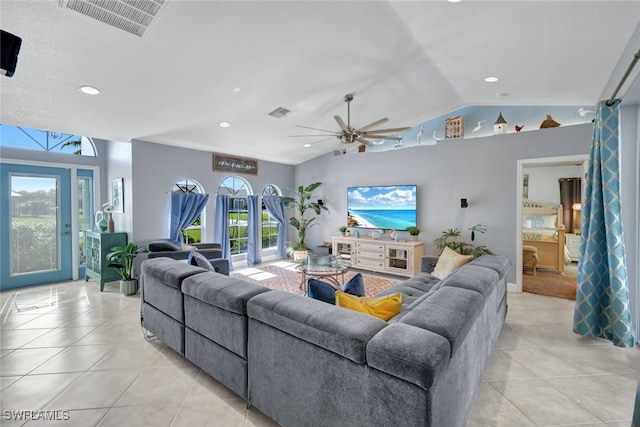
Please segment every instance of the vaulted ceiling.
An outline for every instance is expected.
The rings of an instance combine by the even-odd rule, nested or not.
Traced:
[[[333,115],[346,116],[345,93],[355,93],[350,115],[356,128],[387,116],[390,120],[385,127],[412,126],[465,106],[594,106],[598,101],[609,97],[639,45],[637,30],[640,19],[640,2],[632,1],[446,1],[202,1],[170,0],[142,38],[62,7],[57,0],[27,1],[1,0],[0,5],[0,28],[23,38],[16,75],[1,78],[1,123],[122,141],[141,140],[213,152],[228,153],[295,165],[337,148],[338,139],[303,149],[302,144],[322,139],[289,136],[315,132],[295,125],[338,131]],[[90,97],[77,91],[82,84],[100,88],[100,95]],[[281,120],[267,114],[280,106],[294,112]],[[489,75],[500,78],[495,84],[483,81]],[[218,125],[224,120],[232,125],[224,129]]]

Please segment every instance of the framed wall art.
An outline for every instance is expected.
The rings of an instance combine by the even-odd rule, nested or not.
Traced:
[[[233,156],[215,153],[213,155],[213,171],[230,172],[254,175],[258,175],[258,160]]]
[[[123,187],[124,187],[123,183],[124,179],[122,178],[117,178],[112,180],[111,187],[111,204],[115,207],[113,212],[120,213],[124,213],[124,191]]]

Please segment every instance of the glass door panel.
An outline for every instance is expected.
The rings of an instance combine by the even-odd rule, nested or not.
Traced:
[[[68,169],[1,164],[2,187],[0,195],[4,201],[1,214],[2,252],[8,256],[2,256],[0,276],[2,290],[71,279],[71,254],[70,173]]]

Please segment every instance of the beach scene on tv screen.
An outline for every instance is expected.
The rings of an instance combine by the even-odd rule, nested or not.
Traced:
[[[371,186],[351,187],[347,188],[347,226],[352,227],[391,230],[405,230],[410,227],[416,226],[416,185],[396,185],[394,186]]]

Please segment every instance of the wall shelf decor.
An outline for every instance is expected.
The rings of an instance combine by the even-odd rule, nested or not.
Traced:
[[[218,171],[240,173],[254,175],[258,175],[258,160],[254,159],[231,156],[222,154],[214,153],[213,156],[213,170],[214,172]]]
[[[458,116],[454,116],[445,120],[445,139],[449,139],[460,138],[464,137],[464,130],[465,124],[464,119]]]

